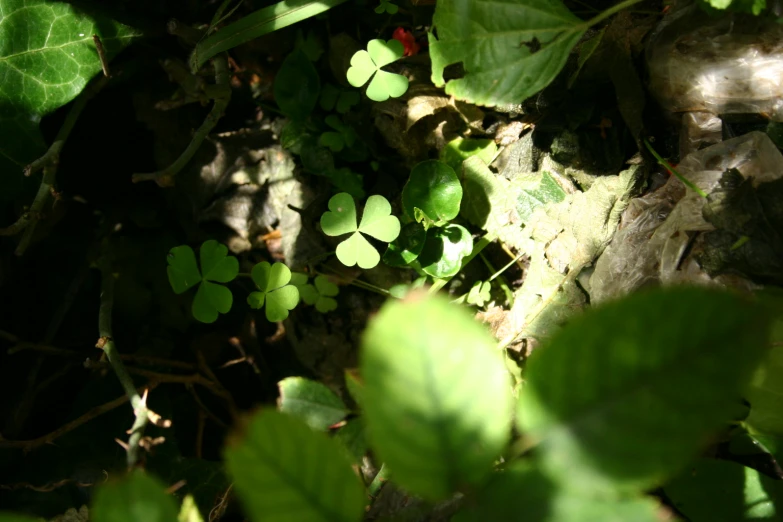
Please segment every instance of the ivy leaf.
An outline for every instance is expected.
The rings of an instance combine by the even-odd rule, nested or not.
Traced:
[[[560,0],[512,0],[499,4],[491,0],[439,0],[432,20],[439,36],[429,33],[430,53],[432,61],[432,82],[439,87],[446,85],[446,93],[462,100],[481,105],[490,106],[519,103],[540,91],[554,79],[564,66],[571,50],[589,26],[569,11]],[[466,74],[463,78],[445,81],[443,74],[446,66],[462,62]]]
[[[300,377],[289,377],[279,382],[280,397],[278,403],[279,411],[289,414],[300,419],[315,430],[325,431],[331,426],[343,420],[349,412],[348,408],[334,392],[321,383]]]
[[[100,487],[96,493],[90,515],[90,519],[96,522],[137,522],[141,520],[152,522],[169,522],[177,520],[178,510],[173,497],[166,493],[164,484],[140,470],[135,470],[119,481],[110,482]]]
[[[360,357],[361,373],[365,383],[361,403],[372,447],[380,459],[393,469],[395,481],[407,490],[429,500],[445,499],[456,490],[469,484],[478,484],[490,473],[494,462],[506,445],[510,432],[512,398],[509,375],[492,336],[463,308],[452,305],[439,296],[427,297],[423,294],[403,301],[389,300],[370,323],[363,337]]]
[[[364,489],[339,443],[322,433],[316,432],[294,417],[271,410],[263,410],[253,416],[241,434],[234,435],[225,452],[226,465],[233,476],[236,489],[250,519],[254,521],[296,522],[305,521],[359,522],[363,517],[366,503]]]
[[[323,214],[320,221],[322,229],[327,236],[338,236],[350,233],[353,234],[337,246],[336,253],[339,260],[347,266],[357,265],[361,268],[366,269],[372,268],[377,265],[380,260],[379,252],[367,241],[363,234],[368,235],[384,242],[390,242],[397,238],[400,232],[400,224],[399,219],[391,215],[391,206],[385,197],[378,195],[370,196],[367,201],[361,221],[357,227],[355,202],[348,193],[339,193],[331,198],[328,205],[329,210]]]
[[[427,160],[416,165],[412,170],[409,178],[402,192],[402,202],[403,208],[409,217],[416,219],[416,208],[420,209],[429,219],[435,222],[452,220],[458,215],[463,193],[462,187],[453,169],[447,164],[437,160]]]
[[[316,106],[320,91],[320,81],[318,73],[312,63],[303,51],[296,49],[283,62],[275,78],[273,86],[274,98],[283,113],[294,120],[303,120],[307,118]]]
[[[141,33],[136,30],[94,13],[87,14],[66,1],[36,0],[19,1],[0,0],[0,75],[2,82],[0,92],[3,102],[0,118],[0,193],[7,197],[21,186],[22,167],[42,155],[45,149],[44,141],[39,129],[41,118],[71,101],[82,91],[92,77],[102,69],[93,39],[93,34],[100,35],[109,60]]]
[[[225,314],[230,310],[233,303],[233,297],[229,288],[214,283],[228,283],[238,276],[239,266],[236,257],[227,255],[228,248],[214,240],[208,240],[202,244],[200,250],[201,272],[197,266],[195,255],[191,247],[184,245],[172,248],[167,257],[168,266],[167,271],[169,281],[172,288],[176,294],[181,294],[198,284],[198,289],[192,304],[192,314],[199,322],[210,323],[216,321],[219,313]]]
[[[697,288],[676,288],[638,293],[593,309],[574,318],[528,359],[525,370],[525,385],[520,392],[517,416],[519,427],[532,440],[540,441],[535,449],[545,473],[568,487],[597,493],[639,491],[658,486],[698,452],[710,435],[730,419],[738,396],[765,351],[768,340],[769,320],[762,306],[729,293]],[[649,327],[665,320],[667,328]]]
[[[289,311],[294,309],[299,301],[299,291],[297,287],[289,284],[292,276],[289,268],[284,263],[275,263],[271,265],[267,262],[262,262],[255,265],[251,271],[251,277],[259,291],[253,292],[246,299],[251,308],[259,309],[265,305],[265,316],[269,322],[279,322],[284,320],[289,316]]]
[[[473,248],[473,241],[470,232],[460,225],[451,224],[445,227],[434,227],[428,230],[424,247],[418,259],[423,272],[437,278],[451,277],[457,274],[461,268],[462,259],[471,253]]]
[[[371,100],[379,102],[384,101],[391,97],[395,98],[403,95],[408,89],[408,79],[403,75],[382,71],[381,68],[403,57],[404,53],[404,47],[402,43],[394,39],[386,41],[376,39],[369,41],[367,49],[356,52],[351,59],[351,65],[347,72],[347,80],[353,87],[362,87],[372,77],[370,84],[367,89],[367,95]]]

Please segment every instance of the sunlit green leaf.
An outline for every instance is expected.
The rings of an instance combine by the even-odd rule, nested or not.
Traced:
[[[90,520],[96,522],[172,522],[177,520],[178,512],[177,505],[173,497],[165,492],[166,486],[158,480],[139,470],[135,470],[125,477],[118,481],[111,481],[97,489],[90,514]]]
[[[289,285],[292,275],[289,268],[284,263],[275,263],[271,265],[267,262],[262,262],[255,265],[251,271],[251,277],[257,288],[258,292],[253,292],[248,296],[247,301],[251,308],[258,309],[265,305],[265,316],[269,322],[279,322],[285,320],[288,316],[290,311],[298,304],[300,295],[297,286]]]
[[[473,248],[473,241],[470,232],[462,226],[453,224],[445,227],[433,227],[428,230],[423,250],[417,259],[425,273],[437,278],[451,277],[459,272],[463,258],[469,255]]]
[[[368,98],[374,101],[384,101],[391,97],[399,97],[407,91],[408,85],[408,79],[403,75],[382,71],[381,68],[403,57],[404,53],[404,47],[402,43],[394,39],[386,41],[375,39],[368,42],[367,51],[361,50],[355,53],[351,60],[351,66],[347,72],[347,81],[355,87],[361,87],[372,77],[367,93]]]
[[[497,146],[493,139],[476,139],[459,137],[447,143],[441,152],[440,158],[457,172],[461,172],[462,162],[466,159],[472,156],[477,156],[485,163],[489,165],[497,152]]]
[[[348,409],[340,398],[326,386],[318,382],[299,377],[289,377],[279,382],[278,386],[280,391],[279,410],[302,420],[312,428],[318,430],[325,430],[344,419],[348,413]]]
[[[406,266],[417,258],[424,247],[427,232],[422,225],[418,223],[413,222],[404,226],[401,230],[399,237],[392,243],[389,246],[383,257],[384,262],[390,266],[399,267]]]
[[[228,256],[228,248],[214,240],[208,240],[203,243],[200,249],[200,256],[202,275],[204,280],[225,283],[232,281],[238,275],[239,267],[237,257]]]
[[[415,219],[414,208],[419,208],[431,221],[452,220],[458,215],[462,198],[462,188],[454,170],[445,163],[437,160],[427,160],[416,165],[412,170],[408,181],[403,189],[402,198],[403,207],[406,213],[410,218]]]

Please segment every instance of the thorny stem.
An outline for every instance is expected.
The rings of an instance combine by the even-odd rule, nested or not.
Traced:
[[[229,83],[230,77],[227,56],[224,52],[215,57],[212,61],[215,72],[215,85],[206,92],[214,101],[212,108],[203,123],[196,131],[190,143],[177,160],[164,169],[153,173],[134,174],[131,180],[135,183],[143,181],[154,181],[161,187],[174,187],[176,175],[188,164],[200,147],[204,140],[222,117],[224,112],[228,105],[231,97],[231,89]]]
[[[111,264],[107,250],[104,245],[104,251],[99,261],[99,266],[102,276],[102,286],[99,313],[99,339],[96,347],[101,348],[104,352],[128,397],[134,410],[135,420],[130,431],[130,438],[127,444],[127,459],[128,467],[134,467],[139,461],[140,442],[145,428],[148,422],[159,420],[159,416],[146,407],[146,391],[144,397],[140,396],[135,387],[132,379],[120,357],[113,339],[112,326],[112,313],[114,294],[114,275],[111,269]],[[165,427],[171,423],[167,421],[159,422],[159,424]]]

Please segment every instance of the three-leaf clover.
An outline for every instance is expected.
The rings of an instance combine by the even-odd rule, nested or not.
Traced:
[[[391,205],[383,196],[377,195],[370,196],[366,202],[363,216],[358,226],[355,203],[352,197],[346,193],[339,193],[331,198],[328,203],[329,210],[322,215],[320,222],[323,232],[330,236],[351,235],[337,246],[336,253],[338,259],[345,265],[350,267],[358,264],[360,268],[367,269],[375,267],[380,262],[380,256],[378,252],[362,234],[366,234],[377,239],[388,243],[397,238],[400,232],[400,224],[399,219],[391,214]]]
[[[397,13],[399,9],[397,5],[388,0],[380,0],[380,5],[375,8],[375,12],[378,14],[382,14],[385,12],[392,15]]]
[[[231,309],[233,298],[231,291],[224,286],[214,283],[228,283],[238,276],[239,266],[237,259],[232,256],[227,256],[228,248],[214,240],[208,240],[200,246],[200,258],[201,272],[198,267],[193,249],[189,246],[183,245],[172,248],[167,257],[168,266],[167,271],[169,281],[172,288],[176,294],[181,294],[196,285],[200,285],[192,304],[192,311],[194,318],[203,323],[211,323],[216,321],[219,313],[225,314]]]
[[[491,287],[491,281],[476,281],[468,293],[466,299],[467,303],[481,307],[485,304],[490,301],[491,297],[490,293]]]
[[[255,309],[259,309],[265,305],[265,317],[271,322],[277,322],[285,320],[289,316],[289,311],[295,308],[299,301],[299,291],[296,286],[290,285],[291,277],[290,269],[282,263],[275,263],[271,265],[267,262],[262,262],[255,265],[251,272],[251,277],[259,291],[250,293],[247,299],[248,304]]]
[[[358,104],[360,100],[359,92],[343,90],[331,84],[327,83],[322,88],[319,102],[322,109],[326,111],[336,110],[338,113],[343,114],[347,113],[351,107]]]
[[[369,42],[366,50],[361,50],[355,53],[351,59],[351,66],[347,72],[347,80],[353,87],[362,87],[369,79],[373,77],[367,89],[367,95],[369,99],[379,102],[384,101],[391,97],[395,98],[403,95],[408,89],[408,80],[404,75],[382,71],[381,68],[403,57],[404,53],[404,45],[397,40],[393,39],[385,42],[379,39],[374,39]]]
[[[334,310],[338,307],[337,301],[332,298],[339,294],[339,289],[337,285],[330,281],[328,277],[323,275],[318,275],[314,280],[314,284],[305,284],[298,287],[303,301],[310,306],[314,305],[317,311],[321,313],[327,313]]]
[[[334,152],[339,152],[345,147],[351,147],[356,142],[357,136],[353,128],[343,123],[339,117],[335,115],[330,115],[325,118],[325,123],[336,131],[329,131],[322,133],[319,140],[319,144],[330,149]]]

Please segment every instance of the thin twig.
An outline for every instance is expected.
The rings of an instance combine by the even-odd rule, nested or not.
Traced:
[[[201,409],[206,416],[212,420],[217,424],[226,430],[229,426],[210,410],[203,402],[198,395],[194,387],[185,385],[186,387],[193,397],[195,402]]]
[[[111,77],[108,61],[104,47],[100,38],[96,33],[92,36],[100,61],[104,77],[109,78]]]

